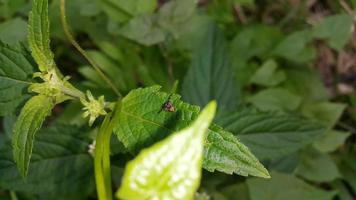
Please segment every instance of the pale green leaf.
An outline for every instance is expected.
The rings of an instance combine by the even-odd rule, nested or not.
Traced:
[[[314,27],[313,31],[314,37],[316,37],[322,39],[327,39],[329,46],[337,50],[341,50],[346,44],[347,42],[350,38],[352,34],[353,21],[351,16],[347,14],[337,14],[339,15],[335,15],[324,18],[321,22]]]
[[[233,109],[237,104],[238,89],[236,87],[234,72],[232,68],[226,47],[226,42],[222,32],[214,25],[211,25],[201,41],[201,43],[197,48],[190,67],[184,80],[182,87],[182,95],[184,100],[192,104],[203,106],[213,99],[217,100],[220,109]]]
[[[32,5],[32,10],[29,15],[29,26],[28,33],[29,31],[28,39],[30,48],[32,52],[32,55],[36,61],[39,66],[40,71],[47,71],[54,68],[55,66],[54,60],[54,56],[50,48],[49,20],[48,17],[48,0],[33,0]]]
[[[172,102],[176,110],[175,112],[168,112],[164,110],[161,111],[162,106],[168,99],[169,95],[159,91],[161,87],[156,86],[148,88],[132,90],[122,101],[122,109],[119,118],[120,123],[115,127],[114,132],[122,143],[134,154],[143,148],[147,147],[164,138],[172,133],[182,129],[189,125],[197,116],[199,112],[199,107],[190,105],[179,100],[180,96],[173,94],[170,101]],[[268,172],[251,153],[248,148],[241,143],[232,133],[225,131],[219,126],[213,124],[209,127],[208,134],[205,143],[203,167],[210,171],[218,170],[229,174],[234,173],[245,176],[249,175],[265,177],[269,177]]]
[[[253,104],[256,107],[263,111],[270,111],[289,112],[294,111],[300,106],[302,98],[297,95],[292,93],[285,89],[281,88],[270,88],[261,91],[247,99],[248,102]]]
[[[271,179],[266,180],[254,178],[252,179],[248,179],[247,182],[249,188],[250,196],[251,200],[305,200],[332,200],[335,195],[336,195],[337,191],[327,191],[320,189],[308,184],[297,178],[291,175],[274,172],[271,175]]]
[[[23,103],[29,96],[26,89],[31,83],[31,76],[34,71],[34,64],[32,59],[28,52],[21,47],[22,46],[11,47],[0,42],[0,107],[0,116],[15,114],[16,108]]]
[[[288,59],[292,61],[299,62],[305,62],[313,60],[315,57],[315,50],[307,46],[309,42],[311,42],[312,38],[312,34],[308,31],[299,31],[294,33],[293,33],[280,42],[273,51],[272,54],[280,57]]]
[[[14,159],[22,175],[24,178],[27,174],[32,152],[33,146],[33,142],[35,134],[41,127],[46,117],[50,114],[54,104],[51,98],[46,96],[39,95],[31,98],[25,105],[22,109],[20,114],[14,126],[12,142],[13,146],[13,153]]]
[[[317,182],[330,182],[341,176],[339,171],[334,161],[333,161],[329,155],[321,153],[313,149],[307,149],[302,152],[300,156],[300,161],[298,166],[296,169],[295,173],[301,177],[306,178],[304,179],[312,181]]]
[[[146,14],[153,13],[157,6],[157,0],[129,0],[131,1],[125,0],[101,0],[100,2],[102,6],[104,11],[113,19],[118,22],[123,22],[128,20],[132,18],[133,17],[138,16],[142,14]]]
[[[40,131],[35,137],[33,152],[28,175],[25,181],[19,172],[13,158],[11,141],[6,141],[4,145],[0,145],[0,187],[5,189],[32,194],[44,197],[42,199],[73,199],[78,200],[88,196],[93,192],[94,188],[93,163],[92,158],[88,153],[89,145],[91,141],[88,137],[88,133],[86,129],[73,126],[55,125]]]
[[[303,114],[307,117],[318,121],[328,128],[332,128],[340,118],[346,107],[346,105],[341,103],[324,102],[321,102],[317,103],[311,103],[304,106],[302,110]]]
[[[275,86],[282,82],[286,79],[286,76],[284,72],[280,70],[277,69],[278,67],[277,63],[273,60],[268,60],[259,68],[251,78],[250,82],[253,83],[264,86]]]
[[[240,138],[243,143],[248,146],[257,157],[262,160],[276,160],[289,155],[295,152],[314,141],[324,133],[325,129],[320,125],[314,122],[288,115],[279,115],[272,113],[258,112],[250,109],[246,109],[238,112],[230,113],[225,114],[219,117],[217,123]]]
[[[171,135],[165,139],[144,150],[132,161],[127,164],[124,175],[122,185],[117,194],[117,198],[126,199],[193,199],[195,193],[199,186],[201,177],[204,140],[207,130],[215,115],[216,107],[216,103],[212,102],[205,108],[194,122],[190,126]]]
[[[120,28],[120,34],[125,37],[129,39],[133,40],[141,44],[149,46],[158,43],[163,42],[165,39],[165,35],[163,31],[158,27],[156,20],[157,20],[155,16],[149,15],[141,15],[129,21],[129,23],[125,25],[121,30]]]
[[[313,143],[314,148],[322,152],[328,153],[332,152],[336,150],[344,144],[346,140],[351,134],[352,133],[334,130],[328,130],[325,135],[318,140]]]

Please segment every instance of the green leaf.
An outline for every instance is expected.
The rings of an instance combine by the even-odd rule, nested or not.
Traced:
[[[353,21],[351,16],[347,14],[340,14],[338,15],[330,16],[326,18],[321,22],[314,27],[313,31],[314,37],[322,39],[327,39],[330,47],[336,49],[336,50],[340,50],[345,46],[347,42],[350,38],[352,33]]]
[[[57,125],[42,130],[35,136],[34,147],[28,175],[25,181],[19,172],[13,158],[11,142],[7,141],[5,145],[0,147],[0,187],[10,190],[43,196],[43,199],[74,199],[83,199],[94,191],[93,163],[91,157],[88,153],[88,147],[90,143],[90,139],[88,139],[88,133],[85,129],[73,126]]]
[[[141,44],[148,46],[162,42],[165,40],[165,35],[163,31],[158,26],[156,20],[156,16],[148,15],[142,15],[133,19],[126,25],[122,28],[120,30],[120,34],[125,37],[129,39],[133,40]]]
[[[183,27],[185,23],[192,18],[195,12],[197,5],[198,1],[196,0],[172,0],[163,5],[160,9],[158,13],[158,21],[159,25],[163,30],[167,31],[177,38],[179,35],[181,31],[182,25]]]
[[[182,86],[182,95],[184,100],[192,104],[203,106],[211,100],[215,99],[218,103],[220,109],[233,109],[237,104],[237,96],[238,90],[236,89],[236,85],[234,77],[234,73],[232,68],[226,47],[226,42],[222,33],[215,25],[212,25],[207,31],[201,42],[193,59]]]
[[[190,105],[179,100],[180,96],[173,94],[170,100],[177,111],[173,112],[161,111],[162,106],[168,100],[169,95],[160,91],[160,86],[148,87],[150,88],[132,90],[122,101],[122,109],[119,118],[120,123],[114,128],[114,132],[122,143],[134,154],[143,148],[147,147],[164,138],[172,133],[187,127],[197,116],[199,112],[199,107]],[[203,167],[209,171],[218,170],[229,174],[234,173],[245,176],[250,175],[264,177],[269,177],[268,172],[250,152],[247,147],[240,143],[238,139],[229,132],[225,131],[219,126],[212,124],[209,128],[205,144]]]
[[[298,175],[308,180],[318,182],[330,182],[340,177],[340,173],[335,163],[330,157],[329,155],[321,153],[313,149],[308,149],[304,151],[303,151],[300,156],[300,162],[295,172]]]
[[[258,112],[250,109],[246,109],[238,112],[225,114],[219,117],[217,123],[233,133],[246,145],[250,148],[253,153],[261,160],[276,160],[293,153],[312,142],[323,134],[325,129],[317,123],[289,115],[279,115],[275,113],[270,113]]]
[[[14,126],[14,134],[12,139],[13,149],[13,153],[14,159],[22,175],[24,178],[27,174],[32,152],[33,144],[34,137],[36,132],[40,129],[46,117],[50,114],[54,104],[51,98],[46,96],[39,95],[31,98],[25,105],[22,109],[20,114]]]
[[[254,95],[248,98],[247,101],[251,103],[256,107],[263,111],[270,111],[289,112],[294,111],[300,106],[302,98],[292,93],[285,89],[281,88],[269,88],[271,89],[266,89],[261,91]]]
[[[328,128],[329,129],[333,127],[339,119],[344,111],[347,105],[339,103],[324,102],[320,102],[318,103],[311,103],[307,105],[304,106],[302,110],[303,114],[307,117],[318,121]]]
[[[250,82],[253,83],[264,86],[275,86],[282,82],[286,79],[286,76],[284,72],[280,70],[277,70],[278,67],[277,63],[273,60],[268,60],[259,68],[251,78]]]
[[[322,152],[328,153],[332,152],[336,150],[344,144],[346,140],[351,134],[352,133],[334,130],[328,130],[325,135],[318,140],[313,143],[314,148]]]
[[[121,199],[193,199],[195,193],[199,186],[202,170],[203,149],[204,139],[209,126],[215,116],[216,106],[216,102],[211,102],[206,107],[192,124],[184,129],[172,134],[167,138],[155,144],[151,147],[142,151],[135,159],[127,164],[124,175],[122,185],[116,196]]]
[[[0,42],[0,107],[0,116],[10,115],[15,113],[17,107],[23,103],[29,96],[26,89],[31,83],[31,76],[34,71],[34,64],[32,59],[28,52],[21,46],[17,46],[11,47]]]
[[[39,66],[40,71],[47,71],[54,68],[55,66],[54,60],[54,56],[50,48],[49,20],[48,17],[48,0],[33,0],[32,5],[32,10],[29,15],[29,26],[28,33],[29,31],[28,39],[30,48],[32,52],[32,55],[36,61]]]
[[[103,10],[113,19],[118,22],[123,22],[128,20],[133,17],[138,16],[142,14],[146,14],[153,13],[157,6],[157,0],[133,0],[129,1],[125,0],[101,0],[100,2],[103,7]]]
[[[315,57],[315,53],[314,49],[307,46],[308,43],[311,42],[312,38],[310,31],[299,31],[294,33],[293,33],[280,42],[273,51],[272,54],[280,57],[288,59],[292,61],[299,62],[305,62],[313,60]]]
[[[27,35],[27,23],[23,19],[16,17],[16,18],[0,23],[0,40],[5,43],[10,44],[16,44],[25,40]]]
[[[284,199],[293,200],[332,200],[335,195],[336,195],[337,191],[328,191],[322,190],[306,183],[299,179],[290,175],[274,172],[271,174],[272,178],[268,180],[258,179],[256,178],[248,179],[247,182],[249,188],[251,200],[286,200]]]

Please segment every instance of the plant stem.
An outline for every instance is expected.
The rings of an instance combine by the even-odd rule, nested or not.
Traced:
[[[122,95],[119,91],[114,85],[108,77],[102,72],[100,68],[96,63],[95,61],[91,59],[85,51],[79,44],[75,39],[71,33],[69,29],[69,25],[67,24],[65,10],[65,0],[61,0],[60,2],[60,6],[61,20],[64,31],[66,35],[66,36],[71,43],[85,58],[97,72],[112,89],[116,94],[118,96],[119,96],[121,99]]]

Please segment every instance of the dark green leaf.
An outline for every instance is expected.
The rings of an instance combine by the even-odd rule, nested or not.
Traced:
[[[94,186],[92,157],[87,153],[89,144],[88,139],[83,136],[83,128],[79,128],[71,126],[56,125],[42,131],[36,135],[31,163],[29,167],[29,172],[25,181],[23,179],[17,168],[16,164],[13,160],[12,153],[12,148],[9,140],[5,146],[0,146],[0,187],[10,190],[34,194],[43,195],[47,199],[69,199],[70,196],[74,199],[82,199],[93,191]]]
[[[256,178],[248,179],[247,182],[249,188],[251,200],[305,200],[332,200],[335,195],[336,195],[337,191],[327,191],[319,189],[304,182],[290,175],[275,172],[271,174],[272,178],[268,180],[258,179]]]
[[[233,132],[236,136],[240,138],[243,143],[246,144],[257,157],[262,160],[268,159],[269,160],[274,160],[290,154],[300,149],[306,145],[309,144],[324,133],[324,129],[319,125],[313,122],[296,117],[285,115],[279,115],[272,113],[262,113],[247,109],[238,112],[224,115],[219,118],[218,124],[222,126],[227,130]]]
[[[220,109],[233,109],[237,104],[237,96],[238,90],[235,83],[234,74],[230,61],[226,47],[226,42],[222,33],[214,24],[210,26],[201,42],[200,46],[198,47],[189,69],[183,83],[182,95],[184,100],[190,103],[203,106],[213,99],[217,100]]]
[[[34,71],[34,66],[33,61],[30,56],[28,52],[21,47],[11,47],[4,44],[0,42],[0,97],[0,116],[3,116],[13,114],[18,106],[26,100],[30,96],[27,93],[26,89],[31,83],[31,76]]]

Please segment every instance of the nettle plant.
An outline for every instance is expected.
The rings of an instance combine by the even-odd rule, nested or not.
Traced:
[[[104,118],[96,135],[95,143],[81,142],[67,129],[63,127],[58,130],[46,130],[56,136],[51,140],[65,141],[73,144],[69,149],[76,151],[90,148],[93,153],[97,194],[99,199],[112,199],[112,188],[110,154],[111,135],[114,133],[127,151],[136,156],[134,160],[127,163],[121,186],[116,194],[118,199],[193,199],[200,183],[202,168],[211,172],[218,171],[229,174],[248,175],[266,178],[270,177],[269,173],[253,154],[230,132],[226,131],[221,127],[212,123],[217,105],[214,101],[210,103],[200,112],[198,106],[191,105],[180,100],[180,96],[176,94],[168,94],[160,91],[160,86],[156,86],[132,90],[128,95],[122,98],[119,92],[113,87],[119,97],[116,102],[106,102],[104,96],[94,97],[90,91],[83,92],[70,83],[70,77],[64,76],[54,61],[54,55],[50,48],[50,41],[48,11],[48,0],[32,0],[32,10],[29,16],[29,31],[28,39],[32,57],[24,46],[13,47],[0,43],[1,78],[1,104],[2,114],[13,113],[24,99],[28,99],[24,105],[13,127],[12,144],[13,158],[20,174],[24,180],[32,180],[33,176],[45,177],[51,165],[46,165],[32,174],[29,166],[33,161],[33,168],[40,167],[36,163],[41,156],[49,158],[56,156],[55,150],[47,147],[41,150],[41,144],[49,141],[45,134],[34,137],[55,106],[66,101],[80,101],[83,108],[83,117],[87,118],[90,126],[99,118]],[[64,0],[61,3],[63,28],[71,41],[86,57],[86,54],[74,40],[67,27],[64,11]],[[57,167],[69,180],[79,178],[74,174],[66,174],[66,168]],[[87,58],[109,84],[110,82],[91,59]],[[14,172],[2,178],[10,181],[17,176]],[[91,173],[87,166],[81,166],[84,173]],[[22,91],[27,88],[29,93],[23,96]],[[15,183],[19,187],[26,187],[19,182]],[[33,72],[37,63],[39,72]],[[36,150],[36,156],[32,157],[34,146]],[[79,163],[73,162],[73,167]],[[56,186],[62,187],[59,182]]]

